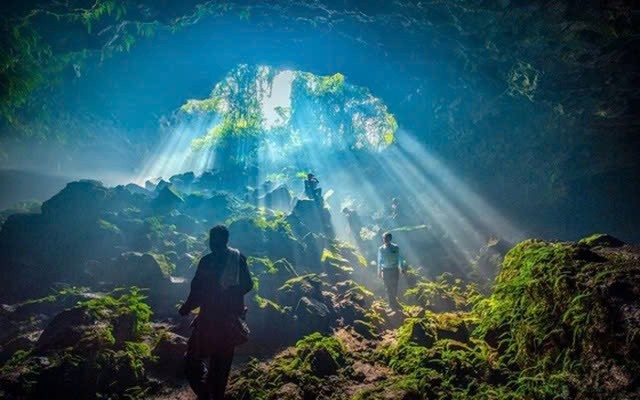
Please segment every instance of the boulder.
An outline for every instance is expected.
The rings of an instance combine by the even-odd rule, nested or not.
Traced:
[[[375,339],[376,337],[375,331],[375,327],[369,323],[365,321],[361,320],[354,320],[353,323],[353,328],[355,332],[356,332],[366,339]]]
[[[160,284],[169,282],[169,277],[168,272],[164,271],[157,259],[152,255],[148,253],[130,252],[125,252],[113,260],[111,267],[104,271],[103,279],[106,279],[116,285],[133,285],[141,287],[151,287]]]
[[[2,364],[9,359],[18,351],[26,351],[32,348],[36,342],[34,335],[28,334],[24,334],[16,337],[8,341],[0,346],[0,364]]]
[[[292,198],[288,189],[285,185],[282,185],[269,192],[262,197],[263,204],[268,208],[288,212],[291,206]]]
[[[138,194],[142,195],[146,197],[150,197],[152,195],[152,191],[149,190],[143,187],[133,183],[130,183],[126,185],[125,184],[124,188],[133,194]]]
[[[246,256],[267,256],[273,259],[277,259],[284,258],[296,264],[303,260],[304,248],[291,234],[287,227],[285,222],[274,224],[263,225],[255,218],[241,218],[236,220],[229,225],[230,237],[231,246],[241,249]]]
[[[185,200],[184,212],[191,216],[201,219],[206,219],[210,226],[223,222],[231,216],[233,211],[234,201],[232,197],[226,193],[218,192],[209,197],[197,194],[188,195]]]
[[[277,297],[280,304],[287,306],[295,306],[302,297],[310,297],[322,301],[324,298],[322,291],[324,284],[323,280],[316,274],[309,274],[290,279],[278,289]]]
[[[157,361],[150,366],[150,372],[160,378],[172,381],[177,381],[183,379],[184,375],[184,358],[187,348],[187,339],[183,336],[168,331],[162,333],[158,342],[152,352],[152,356],[156,357]]]
[[[63,311],[54,317],[42,333],[35,345],[37,352],[43,352],[55,349],[63,349],[77,344],[80,339],[84,336],[84,327],[95,322],[86,309],[77,307]]]
[[[177,188],[182,191],[190,191],[191,187],[195,180],[195,174],[192,172],[188,172],[172,176],[169,180],[170,183]]]
[[[329,350],[323,347],[319,347],[310,356],[310,361],[311,369],[315,376],[322,377],[338,374],[339,366],[338,362],[334,359]]]
[[[68,183],[64,189],[54,196],[43,203],[41,209],[43,214],[47,219],[58,220],[77,221],[97,218],[100,212],[106,208],[109,198],[109,190],[103,186],[101,182],[93,180],[83,180],[69,183]]]
[[[156,188],[157,195],[155,199],[151,202],[151,206],[158,211],[169,211],[180,207],[184,202],[182,198],[173,188],[166,184],[162,189],[158,190]]]
[[[578,243],[585,246],[593,248],[594,247],[621,247],[625,245],[624,242],[610,235],[606,234],[595,234],[588,237],[581,239]]]
[[[314,200],[300,199],[296,201],[291,213],[287,218],[294,231],[298,237],[304,237],[308,232],[320,233],[330,238],[334,238],[335,234],[332,225],[329,210]]]
[[[333,321],[333,309],[331,309],[323,302],[317,299],[304,296],[299,301],[294,311],[296,318],[296,331],[301,335],[314,332],[328,332],[331,324]]]

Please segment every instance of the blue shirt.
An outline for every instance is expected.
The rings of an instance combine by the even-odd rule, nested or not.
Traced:
[[[401,258],[399,248],[395,243],[392,243],[387,247],[383,245],[379,247],[378,252],[378,273],[386,269],[401,268]]]

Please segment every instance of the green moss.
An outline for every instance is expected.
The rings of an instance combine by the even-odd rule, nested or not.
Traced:
[[[600,246],[605,247],[618,247],[623,245],[625,243],[616,238],[607,234],[594,234],[588,237],[582,239],[577,243],[590,247]]]
[[[367,268],[367,262],[365,257],[351,244],[340,240],[333,240],[328,248],[323,249],[322,261],[329,260],[329,261],[341,266],[359,266],[363,268]]]
[[[433,281],[420,282],[414,287],[407,290],[404,296],[413,302],[427,309],[440,312],[447,311],[460,311],[469,310],[473,302],[477,299],[478,293],[475,285],[463,283],[461,279],[454,278],[451,274],[446,273],[439,276]]]
[[[344,347],[340,340],[333,336],[325,336],[317,332],[306,336],[296,343],[297,359],[302,366],[308,366],[312,355],[320,350],[326,350],[337,364],[342,367],[346,365],[348,358]]]
[[[152,314],[151,308],[144,302],[145,297],[138,288],[132,287],[126,293],[124,289],[117,289],[109,295],[103,296],[80,302],[79,306],[87,309],[91,315],[100,320],[112,323],[117,319],[128,314],[135,320],[134,333],[138,337],[148,332],[150,328],[150,317]]]
[[[105,220],[99,218],[98,223],[100,229],[107,231],[114,234],[120,234],[121,232],[119,228],[115,225]]]
[[[145,398],[142,394],[147,393],[150,387],[144,367],[155,360],[143,335],[150,331],[149,319],[151,312],[150,307],[143,302],[144,298],[136,288],[127,290],[116,290],[109,295],[80,302],[77,307],[86,310],[94,321],[73,328],[80,335],[79,339],[73,346],[61,349],[56,347],[39,349],[37,353],[31,352],[16,352],[13,357],[0,368],[0,380],[10,379],[15,383],[11,388],[11,394],[19,398],[41,398],[49,396],[57,397],[69,391],[69,384],[77,385],[85,397],[87,392],[99,398],[123,399],[128,398]],[[114,326],[127,317],[131,318],[134,327],[132,341],[117,342],[114,336]],[[70,377],[75,380],[71,382],[66,377]]]
[[[264,298],[256,294],[255,296],[254,294],[254,299],[259,308],[263,309],[267,308],[271,308],[278,312],[279,313],[283,314],[287,312],[287,308],[282,306],[274,301]]]
[[[494,291],[491,295],[477,304],[474,310],[479,320],[479,325],[474,334],[480,337],[499,337],[497,344],[501,350],[500,358],[502,362],[519,371],[513,379],[520,392],[543,399],[548,393],[566,393],[570,390],[581,391],[590,389],[584,385],[574,386],[572,382],[579,382],[587,374],[588,354],[592,354],[603,345],[598,339],[610,319],[608,297],[601,294],[599,287],[606,286],[606,282],[628,282],[635,279],[624,260],[613,257],[607,260],[580,245],[546,242],[538,240],[527,240],[514,247],[505,257],[502,270],[497,278]],[[635,368],[635,362],[623,358],[618,361],[630,369]],[[626,330],[626,340],[632,340],[633,330]]]
[[[254,224],[261,229],[266,230],[270,230],[283,232],[292,237],[293,237],[293,233],[291,225],[287,222],[285,213],[281,211],[274,211],[269,213],[263,208],[259,208],[256,216],[253,220]]]
[[[165,276],[169,276],[175,271],[176,267],[175,263],[170,262],[166,254],[149,253],[156,261],[159,265],[162,272]]]

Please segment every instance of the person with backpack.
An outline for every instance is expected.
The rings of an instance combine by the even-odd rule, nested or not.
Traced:
[[[192,281],[189,296],[179,310],[179,315],[186,316],[199,307],[199,312],[192,324],[193,330],[188,342],[187,352],[185,356],[185,374],[190,385],[199,400],[209,399],[223,400],[233,358],[235,346],[244,343],[248,338],[248,329],[244,320],[246,309],[243,296],[253,288],[253,283],[248,269],[246,257],[237,250],[228,246],[229,232],[226,226],[218,225],[210,230],[209,244],[212,251],[200,260],[194,277]]]

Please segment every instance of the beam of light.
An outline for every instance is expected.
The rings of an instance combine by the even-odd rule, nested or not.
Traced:
[[[430,152],[426,151],[422,145],[408,133],[399,135],[398,148],[405,154],[413,156],[413,160],[423,160],[417,163],[423,172],[430,171],[434,171],[438,173],[434,175],[442,182],[447,184],[446,186],[449,190],[449,198],[460,201],[458,202],[467,206],[462,208],[464,212],[468,213],[468,218],[472,218],[480,224],[484,224],[486,229],[495,229],[495,233],[508,240],[515,241],[523,239],[526,236],[522,230],[499,213],[495,208],[491,206],[479,195],[471,190],[440,161]]]
[[[260,105],[263,119],[262,124],[265,129],[269,129],[286,124],[289,120],[285,120],[279,110],[285,110],[291,108],[291,98],[292,84],[295,77],[295,73],[289,70],[285,70],[276,74],[273,79],[270,89],[261,100]]]
[[[176,174],[191,171],[198,175],[210,168],[213,164],[214,151],[208,150],[193,150],[191,146],[193,139],[200,137],[217,123],[217,118],[212,116],[181,121],[175,126],[169,127],[157,147],[144,162],[142,168],[132,181],[138,184],[142,184],[149,179],[164,178],[165,180]]]
[[[301,159],[308,170],[316,172],[324,191],[334,187],[338,195],[332,204],[340,204],[347,197],[361,199],[369,211],[383,209],[388,206],[392,197],[400,197],[402,208],[411,215],[415,225],[428,224],[432,236],[437,240],[437,244],[448,256],[451,261],[450,265],[437,267],[442,268],[462,268],[471,264],[478,250],[487,243],[488,236],[495,236],[511,241],[519,240],[524,237],[523,232],[474,192],[418,141],[406,132],[400,130],[396,144],[380,154],[363,156],[360,152],[341,152],[340,158],[330,151],[322,151],[314,142],[325,139],[313,127],[307,127],[302,134],[307,139],[300,149]],[[332,222],[339,236],[356,245],[359,241],[354,232],[348,232],[345,228],[347,221],[336,207],[332,211]],[[422,248],[405,247],[404,251],[413,259],[421,259],[428,247]],[[363,218],[367,211],[359,213]]]

